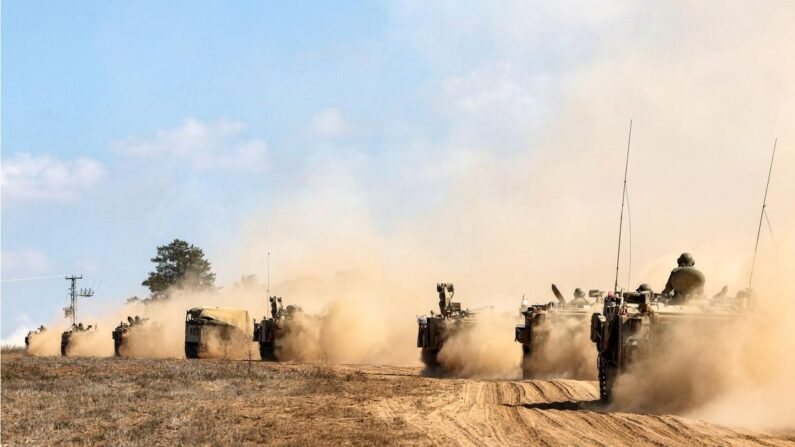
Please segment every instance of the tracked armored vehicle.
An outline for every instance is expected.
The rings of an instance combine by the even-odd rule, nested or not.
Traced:
[[[296,317],[301,311],[300,307],[289,305],[285,308],[282,303],[282,297],[271,296],[269,299],[271,306],[271,317],[262,319],[259,323],[254,322],[253,341],[258,342],[261,359],[267,361],[276,361],[279,357],[281,346],[281,339],[290,331],[290,327]]]
[[[61,356],[68,356],[70,353],[70,342],[72,342],[76,334],[81,334],[96,333],[97,329],[96,325],[92,325],[84,326],[82,322],[77,324],[73,324],[70,330],[63,332],[61,338]]]
[[[619,373],[623,371],[640,355],[649,351],[652,347],[653,338],[651,333],[657,329],[658,317],[651,308],[652,294],[646,290],[634,293],[610,294],[605,300],[602,313],[594,313],[591,318],[591,340],[596,344],[598,376],[600,388],[600,399],[605,403],[609,401],[611,396],[613,385]]]
[[[112,336],[114,343],[114,353],[116,357],[125,356],[130,341],[131,333],[149,339],[148,341],[156,342],[163,339],[164,334],[162,326],[153,322],[148,318],[142,318],[138,316],[133,317],[127,316],[127,322],[121,322],[113,331]]]
[[[224,358],[236,355],[245,351],[251,339],[251,326],[248,312],[242,309],[223,307],[197,307],[186,311],[185,332],[185,356],[190,359],[203,358]]]
[[[710,299],[704,295],[704,275],[693,266],[692,257],[687,263],[680,257],[679,266],[672,271],[663,293],[656,295],[648,285],[643,284],[634,292],[611,293],[605,300],[602,312],[593,314],[591,318],[591,339],[597,347],[597,364],[601,401],[610,402],[615,379],[631,365],[640,359],[658,352],[666,343],[671,330],[683,324],[708,330],[710,324],[723,325],[740,316],[752,301],[753,292],[745,290],[733,298],[726,298],[725,290]]]
[[[533,358],[539,356],[542,349],[556,349],[556,346],[547,346],[551,330],[557,329],[565,333],[568,338],[574,338],[583,325],[586,325],[594,307],[603,301],[604,292],[594,289],[590,290],[587,299],[579,287],[574,291],[574,299],[567,301],[556,285],[552,284],[551,289],[558,302],[550,302],[546,304],[537,304],[529,305],[523,302],[520,312],[524,318],[524,322],[515,327],[515,341],[522,344],[522,361],[523,379],[532,378],[534,371],[534,360],[541,361]]]
[[[30,349],[31,342],[32,342],[34,338],[40,335],[41,335],[47,331],[47,328],[43,325],[41,325],[37,330],[33,331],[29,331],[26,335],[24,340],[26,349],[26,351]]]
[[[439,295],[439,303],[440,313],[436,314],[432,310],[429,315],[418,316],[418,330],[417,345],[421,350],[421,358],[426,367],[434,369],[439,367],[437,356],[447,339],[467,325],[474,323],[475,313],[461,308],[461,303],[452,301],[454,294],[454,285],[449,283],[439,283],[436,288]]]

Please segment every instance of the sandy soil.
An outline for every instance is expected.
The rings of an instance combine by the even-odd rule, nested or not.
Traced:
[[[596,383],[570,380],[537,380],[521,381],[450,379],[423,377],[419,368],[253,362],[213,360],[149,360],[141,359],[32,357],[6,352],[2,357],[2,445],[26,445],[100,444],[105,445],[257,445],[556,445],[795,445],[795,430],[762,432],[721,426],[676,416],[609,412],[598,405]]]

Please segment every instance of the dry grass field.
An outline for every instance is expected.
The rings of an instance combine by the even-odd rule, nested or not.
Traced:
[[[795,445],[795,432],[758,432],[729,428],[676,416],[605,412],[594,402],[597,394],[595,383],[567,380],[503,381],[425,378],[417,368],[305,364],[210,360],[201,361],[94,358],[29,357],[18,351],[5,351],[2,356],[2,445],[18,445],[434,445]]]

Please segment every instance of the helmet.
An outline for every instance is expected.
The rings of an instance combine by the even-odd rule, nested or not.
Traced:
[[[652,294],[654,293],[650,286],[646,283],[642,283],[637,289],[636,291],[639,292],[648,292]]]
[[[579,288],[576,288],[574,292],[574,297],[577,298],[583,298],[585,295],[583,291]]]
[[[681,254],[679,258],[677,259],[677,263],[679,267],[689,267],[694,266],[695,262],[694,259],[691,254],[690,254],[686,252]]]

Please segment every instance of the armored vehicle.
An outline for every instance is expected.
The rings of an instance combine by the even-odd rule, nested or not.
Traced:
[[[605,403],[609,401],[613,385],[620,371],[625,370],[637,356],[651,349],[652,337],[652,332],[658,321],[658,317],[651,307],[652,293],[642,290],[634,293],[626,293],[611,294],[605,299],[602,313],[594,313],[591,318],[591,340],[596,344],[598,376],[600,388],[600,398]]]
[[[152,339],[152,341],[162,340],[163,336],[163,331],[162,326],[153,322],[148,318],[142,318],[138,316],[133,317],[127,316],[127,322],[121,322],[113,331],[112,336],[114,343],[114,353],[116,357],[124,355],[128,347],[131,333]]]
[[[297,315],[301,311],[300,307],[289,305],[285,308],[282,303],[282,297],[271,296],[269,299],[271,306],[271,318],[263,317],[260,323],[254,323],[253,340],[258,343],[261,360],[274,361],[278,359],[281,346],[280,341],[289,332],[290,327]]]
[[[75,335],[81,333],[95,333],[97,330],[96,325],[92,325],[84,326],[82,322],[77,324],[73,324],[70,330],[63,332],[61,338],[61,355],[65,356],[69,355],[70,351],[69,347],[70,343]]]
[[[643,284],[634,292],[611,293],[605,300],[602,312],[593,314],[591,318],[591,339],[597,347],[597,363],[601,401],[606,402],[610,401],[613,385],[618,375],[639,358],[657,352],[667,340],[666,332],[677,325],[685,323],[700,327],[713,323],[722,324],[739,316],[741,311],[749,306],[753,299],[753,292],[746,289],[733,298],[727,298],[725,289],[710,299],[704,295],[704,275],[695,268],[691,257],[685,252],[678,261],[679,266],[672,271],[663,293],[656,295],[647,284]]]
[[[46,327],[42,324],[37,330],[28,332],[24,339],[26,350],[28,350],[33,339],[37,336],[42,334],[47,331]]]
[[[246,310],[226,307],[196,307],[187,311],[185,326],[185,356],[190,359],[210,357],[225,357],[231,353],[242,350],[251,338],[249,314]]]
[[[439,283],[436,288],[439,295],[439,302],[440,314],[431,311],[429,315],[418,316],[418,330],[417,345],[421,350],[421,357],[424,364],[429,368],[439,368],[437,356],[448,338],[467,325],[474,323],[474,312],[461,309],[461,303],[452,301],[454,294],[454,285],[449,283]]]
[[[588,299],[580,288],[575,289],[574,298],[567,301],[556,285],[552,284],[551,289],[558,302],[552,301],[546,304],[537,304],[529,305],[524,300],[520,312],[524,318],[524,322],[515,327],[515,341],[522,343],[522,363],[523,377],[527,379],[533,376],[533,365],[534,355],[538,356],[542,349],[555,349],[555,346],[547,346],[550,333],[554,328],[565,332],[568,338],[573,338],[583,325],[587,324],[588,318],[592,312],[592,308],[603,301],[604,292],[595,289],[589,290]]]

